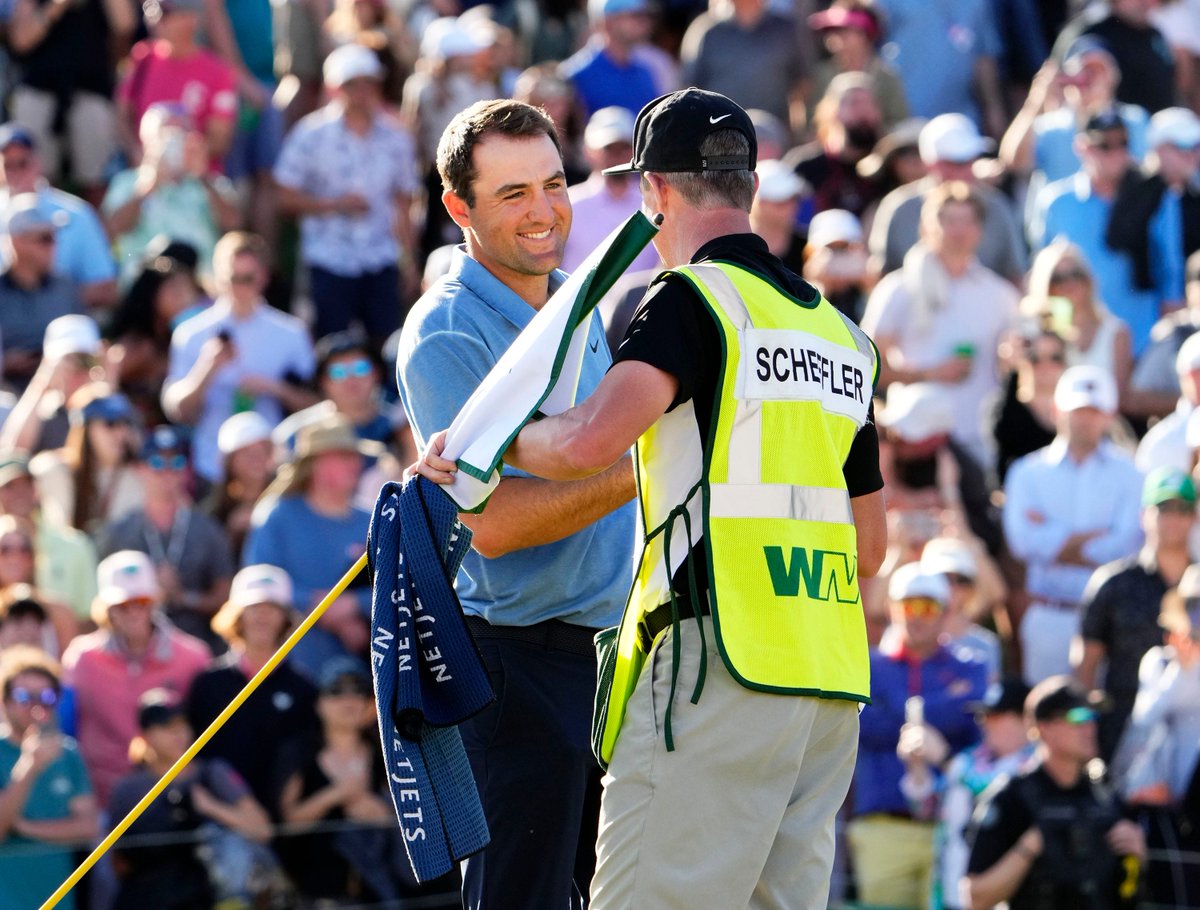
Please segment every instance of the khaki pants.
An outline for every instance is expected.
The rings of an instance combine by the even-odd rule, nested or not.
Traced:
[[[923,910],[930,905],[934,866],[933,845],[934,823],[919,822],[882,815],[867,815],[850,822],[847,833],[853,859],[859,902],[869,906],[899,910]]]
[[[668,629],[650,655],[630,701],[604,787],[590,910],[826,910],[834,850],[834,817],[847,792],[857,753],[858,705],[854,702],[767,694],[746,689],[730,676],[716,648],[710,619],[705,619],[708,670],[698,705],[690,702],[698,674],[701,640],[694,618],[681,624],[682,656],[671,720],[675,750],[667,752],[663,732],[671,686],[672,632]]]
[[[59,138],[52,133],[55,104],[53,95],[27,86],[19,86],[14,91],[11,102],[13,119],[34,135],[45,175],[52,180],[59,180],[62,163],[61,142],[68,142],[71,153],[73,178],[85,187],[102,184],[106,167],[117,149],[116,117],[114,105],[109,99],[85,92],[77,92],[72,98],[65,122],[65,135]]]

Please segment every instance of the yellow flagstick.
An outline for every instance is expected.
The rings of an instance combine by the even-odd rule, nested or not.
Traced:
[[[176,762],[112,831],[105,838],[67,879],[41,906],[40,910],[52,910],[92,867],[114,844],[191,761],[265,679],[278,665],[363,569],[367,564],[367,555],[364,553],[255,675]]]

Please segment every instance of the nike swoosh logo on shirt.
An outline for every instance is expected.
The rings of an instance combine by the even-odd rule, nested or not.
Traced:
[[[592,352],[595,353],[598,351],[598,340],[590,341],[590,347]]]
[[[732,115],[728,113],[719,117],[715,117],[710,116],[709,120],[710,124],[715,124],[728,117]]]

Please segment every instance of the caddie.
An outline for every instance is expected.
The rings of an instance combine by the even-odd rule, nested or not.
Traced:
[[[611,694],[598,713],[597,750],[607,765],[591,909],[674,907],[825,908],[834,849],[834,816],[847,791],[856,757],[859,708],[869,700],[868,653],[858,578],[876,573],[887,545],[877,439],[871,408],[879,357],[869,338],[770,253],[764,241],[751,233],[748,213],[757,186],[755,131],[745,111],[724,96],[691,88],[656,98],[637,117],[632,162],[611,170],[640,173],[643,211],[662,225],[653,243],[670,270],[652,284],[605,378],[582,405],[526,426],[506,452],[505,462],[551,480],[574,480],[605,471],[636,443],[640,516],[637,574],[616,642]],[[417,469],[436,482],[448,483],[456,466],[440,456],[443,434],[436,435]]]

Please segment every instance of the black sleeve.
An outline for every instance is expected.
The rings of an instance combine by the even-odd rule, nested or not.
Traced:
[[[717,327],[696,298],[695,292],[683,278],[671,274],[651,287],[634,316],[614,357],[614,363],[637,361],[647,363],[677,378],[679,388],[669,410],[689,400],[710,403],[714,392],[720,353],[720,343]]]
[[[968,841],[971,847],[967,870],[969,874],[983,873],[996,864],[1017,842],[1021,836],[1033,824],[1033,819],[1015,791],[1012,780],[982,795],[968,830]]]
[[[843,474],[849,496],[853,498],[876,492],[884,488],[879,462],[879,439],[874,417],[873,401],[869,407],[867,422],[856,435],[843,467]]]

